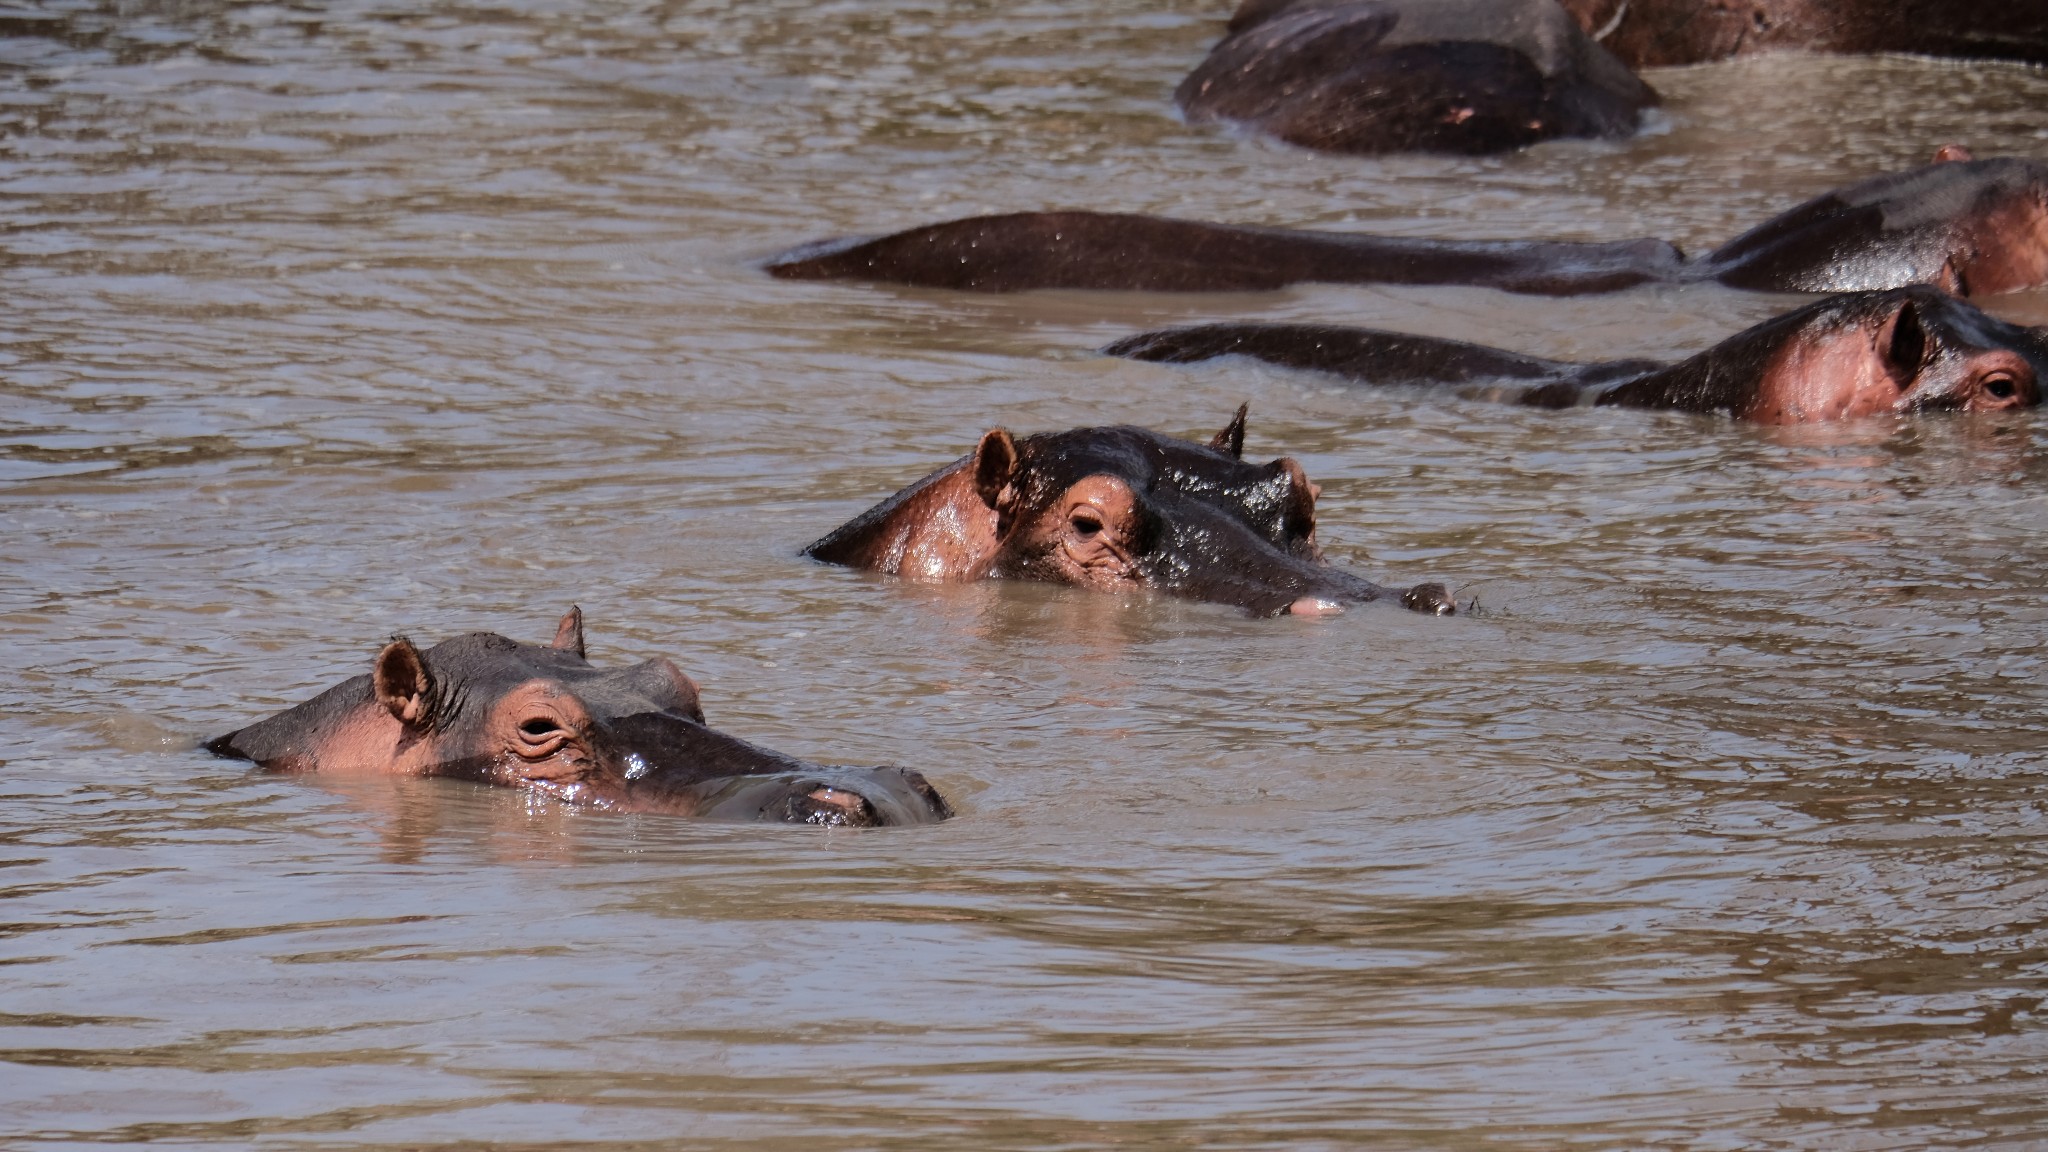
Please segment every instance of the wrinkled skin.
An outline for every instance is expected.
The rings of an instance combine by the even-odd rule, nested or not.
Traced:
[[[1142,334],[1108,346],[1107,353],[1143,360],[1182,363],[1242,354],[1281,365],[1327,372],[1367,384],[1506,384],[1484,394],[1536,407],[1615,406],[1723,413],[1763,424],[1799,424],[1933,410],[2000,411],[2036,406],[2048,364],[2048,331],[2007,324],[1929,286],[1832,296],[1765,322],[1675,365],[1643,360],[1582,364],[1547,360],[1448,340],[1358,329],[1295,325],[1212,325]]]
[[[1697,64],[1764,51],[1805,50],[1838,53],[1906,53],[1946,57],[2048,62],[2048,7],[2031,0],[1561,0],[1577,23],[1628,66],[1635,68]]]
[[[1128,426],[1088,428],[1016,438],[1003,429],[990,430],[970,455],[912,485],[805,549],[813,559],[931,582],[960,582],[991,578],[1031,579],[1104,590],[1145,588],[1242,608],[1255,616],[1339,611],[1342,605],[1395,597],[1412,610],[1451,615],[1455,604],[1441,584],[1424,584],[1400,594],[1324,564],[1314,541],[1316,487],[1290,457],[1259,466],[1242,461],[1243,408],[1207,446]]]
[[[707,728],[695,684],[665,658],[616,669],[597,669],[585,659],[580,609],[569,611],[550,646],[527,645],[488,632],[460,636],[422,652],[402,637],[382,648],[369,675],[357,676],[296,707],[211,741],[206,749],[278,772],[375,773],[451,777],[540,792],[559,800],[606,810],[814,824],[863,826],[932,823],[952,814],[944,799],[917,773],[906,769],[821,767],[755,746]]]
[[[820,242],[771,258],[766,270],[784,279],[846,279],[987,292],[1058,288],[1187,292],[1270,290],[1301,282],[1477,285],[1526,294],[1573,295],[1615,291],[1644,283],[1716,280],[1734,287],[1766,291],[1834,292],[1935,283],[1959,295],[1987,295],[2048,285],[2048,164],[2016,159],[1971,160],[1966,150],[1950,145],[1928,166],[1880,176],[1825,194],[1752,229],[1698,261],[1686,262],[1673,244],[1649,239],[1600,243],[1433,240],[1225,225],[1140,215],[1068,211],[997,214],[929,225],[875,239]]]
[[[1192,121],[1225,120],[1248,125],[1293,144],[1316,149],[1360,154],[1411,151],[1477,154],[1505,151],[1559,136],[1616,137],[1634,133],[1643,109],[1657,103],[1656,93],[1590,38],[1551,0],[1246,0],[1231,20],[1226,36],[1178,88],[1175,101]]]

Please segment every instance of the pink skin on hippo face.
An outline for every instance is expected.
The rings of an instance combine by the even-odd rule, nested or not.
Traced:
[[[1991,318],[1946,307],[1940,297],[1919,301],[1910,297],[1875,315],[1851,313],[1785,343],[1766,361],[1754,391],[1730,404],[1736,417],[1766,424],[1799,424],[1936,410],[1994,412],[2034,406],[2040,402],[2040,361],[2048,343],[2030,350],[2011,345],[1987,325],[1972,322]]]
[[[1175,100],[1191,121],[1224,120],[1245,124],[1302,147],[1353,153],[1420,151],[1478,154],[1508,150],[1559,136],[1616,137],[1634,133],[1643,110],[1658,103],[1657,94],[1582,31],[1553,0],[1247,0],[1232,17],[1226,35],[1176,90]]]
[[[1749,329],[1696,356],[1596,393],[1594,404],[1725,413],[1761,424],[1802,424],[1934,411],[1997,412],[2038,406],[2041,374],[2048,371],[2048,333],[2005,323],[1933,287],[1923,285],[1894,291],[1853,293],[1827,298]]]
[[[211,741],[206,749],[278,772],[367,773],[453,777],[539,792],[565,802],[605,809],[806,823],[859,825],[927,823],[951,814],[944,800],[917,773],[904,770],[821,767],[740,741],[706,727],[695,683],[665,658],[617,669],[596,669],[585,657],[581,612],[571,608],[548,646],[527,645],[485,632],[454,638],[423,652],[402,637],[380,650],[369,674],[353,678],[296,707]]]
[[[1291,458],[1256,466],[1242,460],[1244,409],[1206,446],[1131,427],[1089,428],[1018,438],[999,428],[986,433],[972,454],[914,484],[805,549],[815,559],[933,582],[972,581],[991,577],[1036,580],[1101,590],[1153,589],[1197,600],[1237,605],[1255,615],[1333,611],[1344,604],[1396,597],[1411,609],[1441,615],[1455,610],[1442,585],[1426,584],[1399,594],[1322,563],[1314,538],[1314,504],[1320,490]]]

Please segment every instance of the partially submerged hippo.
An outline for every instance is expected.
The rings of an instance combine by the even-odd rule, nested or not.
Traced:
[[[1299,282],[1439,284],[1472,284],[1529,294],[1574,295],[1617,290],[1646,282],[1678,280],[1685,270],[1678,248],[1657,239],[1604,243],[1473,241],[1392,238],[1361,234],[1237,226],[1134,214],[1058,211],[983,216],[930,225],[875,239],[823,241],[776,256],[765,267],[780,279],[848,279],[986,292],[1055,288],[1176,292],[1272,290]]]
[[[1454,612],[1454,602],[1441,584],[1421,584],[1401,594],[1324,564],[1314,540],[1316,487],[1291,457],[1258,466],[1242,460],[1245,408],[1206,446],[1130,426],[1085,428],[1016,438],[1001,428],[988,431],[970,454],[909,486],[804,550],[813,559],[931,582],[959,582],[998,577],[1039,580],[1105,590],[1149,588],[1204,601],[1235,605],[1256,616],[1336,611],[1342,604],[1396,598],[1413,610],[1444,616]]]
[[[2014,158],[1974,159],[1966,149],[1951,144],[1938,150],[1931,165],[1870,178],[1812,199],[1729,241],[1702,260],[1700,273],[1735,287],[1771,291],[1831,292],[1893,288],[1913,283],[1934,283],[1958,295],[1983,296],[2048,285],[2048,163]]]
[[[1559,136],[1618,137],[1636,132],[1642,111],[1658,102],[1657,94],[1597,43],[1553,0],[1245,0],[1233,15],[1224,38],[1176,90],[1175,100],[1192,121],[1221,120],[1242,123],[1302,147],[1351,153],[1422,151],[1477,154],[1504,151]]]
[[[270,771],[445,776],[540,792],[560,800],[606,810],[834,825],[891,825],[933,823],[951,815],[949,805],[918,773],[900,768],[821,767],[741,741],[706,727],[695,683],[665,658],[613,670],[596,668],[585,659],[581,612],[571,608],[548,647],[527,645],[490,633],[469,633],[422,651],[401,637],[380,650],[369,674],[354,677],[300,705],[205,744],[218,755],[247,759]]]
[[[2035,0],[1562,0],[1563,6],[1583,28],[1622,61],[1634,68],[1698,64],[1763,51],[1802,50],[1842,53],[1905,53],[1949,57],[2048,62],[2048,7]]]
[[[1140,360],[1181,363],[1239,354],[1289,367],[1315,370],[1370,384],[1509,384],[1485,395],[1538,407],[1592,405],[1721,412],[1765,424],[1793,424],[1932,410],[1992,411],[2038,405],[2042,378],[2048,371],[2048,328],[2027,329],[2003,322],[1930,286],[1835,295],[1764,322],[1674,365],[1646,359],[1587,364],[1542,359],[1460,342],[1362,329],[1300,325],[1222,324],[1158,331],[1119,340],[1104,351]]]
[[[772,258],[766,268],[784,279],[847,279],[990,292],[1053,288],[1187,292],[1268,290],[1302,282],[1480,285],[1520,293],[1571,295],[1612,291],[1644,283],[1713,280],[1744,289],[1813,292],[1888,288],[1929,281],[1962,295],[1986,295],[2048,284],[2048,164],[2020,159],[1971,160],[1963,148],[1942,148],[1933,165],[1867,179],[1809,201],[1743,234],[1698,261],[1687,262],[1669,242],[1648,239],[1603,243],[1434,240],[1226,225],[1141,215],[1073,211],[1012,213],[944,222],[879,238],[818,242]]]

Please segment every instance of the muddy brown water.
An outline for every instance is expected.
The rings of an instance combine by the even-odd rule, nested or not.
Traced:
[[[1639,1149],[2038,1147],[2048,1136],[2048,869],[2043,840],[2048,449],[2041,416],[1924,419],[1800,433],[1612,409],[1553,413],[1346,386],[1235,362],[1180,368],[1105,360],[1093,349],[1143,327],[1241,316],[1381,324],[1560,356],[1679,355],[1786,305],[1705,285],[1553,302],[1471,290],[1333,288],[1198,299],[1057,293],[1005,298],[768,281],[753,265],[785,244],[974,212],[1064,205],[1463,237],[1664,235],[1698,251],[1804,196],[1964,141],[1981,153],[2048,157],[2048,71],[1899,59],[1768,58],[1652,76],[1671,101],[1643,137],[1486,159],[1321,157],[1176,121],[1167,94],[1219,31],[1223,2],[262,5],[73,2],[1,10],[0,623],[11,665],[0,700],[0,1134],[11,1147],[1074,1147]],[[191,746],[362,669],[384,637],[491,629],[539,641],[571,602],[585,607],[598,660],[671,656],[700,679],[714,724],[812,759],[921,767],[961,804],[940,828],[861,834],[591,816],[457,783],[264,779]],[[799,547],[1000,423],[1021,431],[1121,420],[1205,435],[1248,399],[1252,455],[1296,454],[1326,487],[1321,530],[1331,557],[1389,584],[1442,578],[1479,609],[1450,621],[1367,607],[1332,619],[1251,621],[1220,609],[1021,585],[921,589],[803,562]],[[2008,318],[2048,323],[2048,292],[1995,300]]]

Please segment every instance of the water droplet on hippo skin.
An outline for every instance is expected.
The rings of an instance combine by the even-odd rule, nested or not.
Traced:
[[[637,780],[645,776],[649,770],[649,766],[640,754],[629,754],[625,760],[625,775],[628,780]]]

